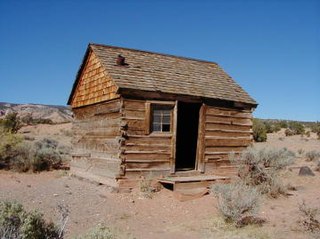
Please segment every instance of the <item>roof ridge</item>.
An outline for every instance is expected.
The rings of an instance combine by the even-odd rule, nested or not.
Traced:
[[[211,61],[205,60],[189,57],[180,56],[169,54],[156,52],[145,50],[136,49],[132,48],[122,47],[110,45],[95,43],[89,43],[89,46],[96,46],[112,48],[117,49],[121,49],[133,51],[145,53],[160,55],[165,56],[181,59],[189,60],[194,61],[206,63],[212,64],[219,65],[218,63]]]

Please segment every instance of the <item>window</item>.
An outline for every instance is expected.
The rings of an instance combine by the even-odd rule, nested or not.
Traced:
[[[164,105],[158,105],[154,104],[156,105],[152,105],[152,114],[151,131],[154,132],[171,132],[171,126],[172,110],[172,106]]]

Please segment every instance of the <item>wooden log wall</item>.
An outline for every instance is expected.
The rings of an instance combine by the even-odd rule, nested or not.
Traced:
[[[73,126],[74,135],[73,142],[73,158],[71,167],[79,171],[89,173],[95,176],[114,178],[120,173],[120,167],[121,161],[119,157],[122,138],[121,133],[121,100],[118,99],[113,100],[98,104],[73,109],[75,120]]]
[[[116,94],[117,87],[115,85],[109,74],[105,70],[102,66],[99,60],[93,52],[90,52],[88,56],[87,60],[80,76],[78,85],[73,97],[71,104],[72,108],[88,105],[112,99],[119,98],[119,95]]]
[[[125,178],[132,178],[137,177],[137,175],[150,173],[155,174],[168,174],[170,171],[170,164],[172,157],[172,133],[158,134],[153,133],[149,134],[148,130],[149,124],[148,120],[149,108],[150,108],[148,104],[145,100],[141,100],[123,99],[122,112],[123,119],[122,124],[125,125],[126,131],[126,139],[122,148],[121,158],[125,164]]]
[[[250,110],[242,110],[223,108],[217,108],[210,106],[206,106],[205,115],[205,133],[204,140],[205,147],[204,151],[205,171],[206,174],[211,174],[227,176],[235,175],[237,171],[235,165],[231,165],[229,159],[228,160],[230,152],[239,153],[252,143],[253,138],[252,135],[252,115]]]

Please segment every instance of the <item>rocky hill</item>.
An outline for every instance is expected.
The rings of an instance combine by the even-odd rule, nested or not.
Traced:
[[[72,113],[71,109],[69,107],[65,106],[46,105],[38,104],[17,104],[2,102],[0,102],[0,117],[4,117],[5,114],[12,112],[17,112],[19,117],[22,118],[27,116],[31,116],[34,119],[49,119],[54,123],[61,123],[70,122],[73,120]]]

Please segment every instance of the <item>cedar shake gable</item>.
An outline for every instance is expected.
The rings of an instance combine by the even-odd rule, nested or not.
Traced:
[[[235,102],[257,106],[257,102],[230,77],[218,64],[211,62],[169,55],[112,46],[93,44],[89,44],[88,48],[81,66],[78,73],[68,103],[72,108],[100,102],[118,97],[122,90],[135,90],[197,97]],[[125,65],[118,65],[117,62],[119,55],[125,58]]]

